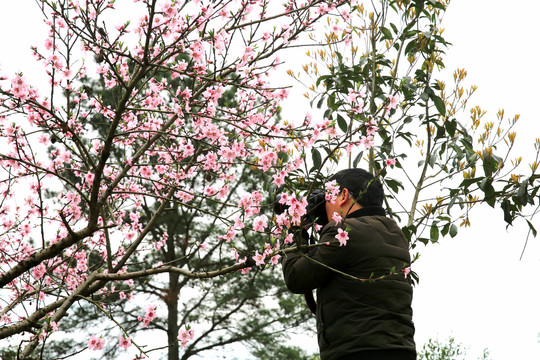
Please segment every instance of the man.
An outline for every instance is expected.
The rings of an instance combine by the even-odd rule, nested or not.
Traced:
[[[368,172],[361,169],[347,169],[339,172],[332,177],[340,185],[340,192],[334,203],[326,201],[326,212],[329,223],[322,228],[319,243],[326,244],[317,247],[308,254],[288,253],[282,263],[285,281],[289,290],[295,293],[306,293],[317,288],[317,329],[321,360],[416,360],[411,304],[412,300],[412,288],[410,280],[407,276],[410,259],[407,241],[395,221],[385,216],[383,205],[384,195],[381,183]],[[337,224],[332,219],[335,212],[344,219]],[[342,233],[348,229],[348,238],[344,246]]]

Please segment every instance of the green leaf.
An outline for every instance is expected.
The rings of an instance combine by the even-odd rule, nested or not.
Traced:
[[[332,118],[333,109],[332,111],[332,109],[328,109],[324,112],[323,117],[324,118],[326,118],[330,120],[331,122]]]
[[[512,214],[511,213],[511,205],[509,200],[506,199],[502,201],[501,207],[504,213],[504,220],[510,225],[512,224],[513,218]]]
[[[458,231],[458,227],[454,224],[453,223],[450,227],[450,229],[449,233],[452,238],[453,238],[457,235]]]
[[[393,39],[393,37],[389,29],[382,26],[381,31],[383,34],[383,39],[387,39],[389,40]]]
[[[441,231],[441,233],[443,236],[447,236],[445,235],[448,234],[450,226],[450,224],[448,223],[444,225]]]
[[[440,3],[439,1],[433,0],[428,0],[431,5],[436,8],[440,9],[444,11],[445,9],[445,8],[444,4]]]
[[[355,158],[353,161],[353,168],[357,168],[357,166],[361,159],[363,155],[363,152],[360,152]]]
[[[439,238],[439,229],[438,227],[435,223],[431,225],[430,232],[430,238],[433,243],[437,242]]]
[[[424,0],[417,0],[415,6],[415,10],[417,14],[420,14],[424,9]]]
[[[346,121],[342,116],[338,114],[337,119],[338,125],[341,130],[345,133],[347,133],[348,129],[348,126]]]
[[[439,97],[433,94],[433,95],[430,96],[433,101],[439,113],[443,116],[446,114],[444,101]]]
[[[411,232],[408,227],[404,226],[406,227],[402,227],[402,232],[408,241],[410,242],[411,240],[412,235]]]
[[[455,119],[451,119],[453,120],[447,121],[445,123],[445,127],[447,132],[450,137],[454,137],[456,131],[457,125],[457,123]]]
[[[518,201],[517,202],[521,205],[526,205],[527,203],[528,197],[527,188],[528,184],[528,180],[524,180],[521,184],[517,192],[516,197]]]
[[[482,190],[483,190],[485,194],[484,201],[490,205],[492,207],[496,206],[495,205],[496,199],[496,194],[495,190],[491,184],[491,182],[488,182],[488,183],[484,185]]]
[[[321,164],[322,164],[322,160],[320,152],[317,149],[313,148],[311,149],[313,163],[315,168],[320,168]]]
[[[332,109],[334,109],[335,103],[335,94],[333,94],[329,96],[327,100],[327,106]]]
[[[474,178],[464,179],[459,186],[460,187],[465,189],[466,191],[470,185],[478,182],[484,178],[478,177],[476,178]]]
[[[458,197],[457,195],[456,195],[452,197],[447,207],[447,213],[450,214],[450,210],[455,203]]]
[[[531,231],[534,237],[538,236],[537,235],[537,231],[531,223],[527,220],[526,220]]]
[[[429,157],[429,162],[428,162],[431,168],[433,168],[435,164],[438,159],[437,153],[436,155],[435,153],[430,156]]]
[[[323,75],[318,78],[316,82],[316,86],[319,86],[321,82],[325,81],[327,79],[331,78],[331,75]]]
[[[443,126],[439,126],[439,125],[435,123],[434,125],[436,126],[437,130],[437,131],[436,135],[435,140],[440,139],[445,137],[445,128]]]
[[[486,177],[490,177],[493,173],[494,170],[496,170],[494,166],[494,162],[492,158],[484,150],[484,158],[482,164],[484,172],[486,176]]]
[[[417,49],[417,41],[414,39],[410,41],[405,48],[405,52],[404,50],[405,55],[414,55]]]
[[[324,98],[322,95],[321,97],[316,106],[317,106],[318,109],[321,109],[322,105],[323,101],[324,103]]]
[[[398,181],[393,179],[385,178],[384,182],[387,185],[391,188],[393,192],[398,193],[400,187],[401,188],[404,190],[404,186]]]

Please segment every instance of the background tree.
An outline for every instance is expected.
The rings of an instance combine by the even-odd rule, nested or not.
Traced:
[[[291,331],[310,330],[314,328],[313,320],[303,301],[288,292],[282,280],[281,272],[277,272],[272,269],[265,271],[256,270],[239,279],[235,276],[227,276],[211,281],[192,280],[169,272],[167,281],[161,277],[137,279],[131,286],[116,286],[113,296],[100,296],[99,303],[106,304],[108,315],[131,330],[130,335],[135,338],[137,331],[150,334],[154,329],[164,332],[170,345],[167,349],[168,359],[186,359],[202,352],[241,342],[249,349],[259,353],[262,348],[266,354],[287,353],[290,359],[306,357],[301,349],[281,345]],[[158,263],[171,264],[198,272],[234,265],[233,259],[219,255],[223,250],[223,244],[212,241],[212,234],[224,231],[216,221],[192,208],[177,206],[166,210],[149,234],[150,243],[161,244],[141,258],[135,256],[131,267],[133,271],[146,269]],[[105,338],[114,336],[117,324],[103,327],[100,313],[95,311],[94,305],[81,301],[76,303],[75,312],[60,326],[59,331],[68,331],[71,341],[67,341],[66,334],[59,340],[50,340],[44,350],[47,359],[63,357],[66,348],[82,349],[86,346],[87,339],[76,335],[95,328]],[[235,189],[241,188],[248,192],[256,191],[266,180],[263,174],[248,166],[239,172],[242,176],[230,185]],[[82,79],[86,91],[100,97],[101,103],[116,110],[115,89],[107,90],[103,80]],[[206,322],[207,314],[213,314],[205,331],[196,334],[193,343],[180,353],[178,338],[180,329],[192,322]],[[107,120],[100,114],[95,114],[87,123],[102,137],[106,136]],[[224,93],[218,102],[221,107],[234,108],[238,102],[235,96],[236,87],[232,88]],[[189,188],[205,188],[209,175],[199,171],[191,180]],[[150,205],[142,203],[138,212],[142,222],[146,221],[155,210]],[[106,344],[101,357],[116,358],[120,349],[114,344]],[[156,319],[138,328],[149,306],[156,312]],[[205,211],[222,212],[224,205],[209,201],[204,204]],[[175,92],[184,81],[165,76]],[[224,202],[238,202],[237,192],[230,192]],[[259,236],[249,240],[259,247],[264,247],[264,238]],[[159,307],[162,302],[166,305],[165,315],[160,315]],[[192,243],[200,247],[198,251],[191,251]],[[124,156],[119,152],[111,158],[120,159]],[[265,314],[254,318],[249,315],[255,313]],[[127,215],[124,220],[128,224],[131,220]],[[138,301],[129,301],[134,295]]]
[[[451,360],[470,359],[466,354],[467,352],[463,345],[463,344],[456,342],[454,338],[450,336],[446,341],[442,342],[437,339],[429,339],[427,343],[424,344],[422,349],[418,353],[419,360]],[[484,349],[483,353],[479,360],[489,360],[489,353],[488,349]]]
[[[2,180],[4,227],[0,286],[11,293],[2,310],[4,324],[0,330],[1,339],[24,333],[18,356],[25,359],[45,350],[47,340],[73,305],[83,300],[115,326],[119,336],[105,339],[96,333],[88,342],[90,350],[100,350],[106,341],[124,348],[134,345],[141,354],[151,351],[131,340],[132,329],[118,322],[102,300],[125,295],[136,279],[162,273],[174,273],[190,278],[209,278],[278,261],[279,243],[267,232],[264,246],[251,232],[265,232],[270,219],[260,213],[264,190],[249,192],[244,187],[232,188],[247,166],[271,173],[293,164],[282,163],[276,154],[289,150],[291,138],[274,120],[280,99],[286,97],[286,90],[271,88],[266,78],[271,68],[280,62],[273,55],[286,47],[336,5],[318,1],[270,7],[266,2],[255,3],[142,1],[128,14],[143,14],[135,25],[106,14],[116,11],[114,2],[90,1],[82,4],[65,1],[42,1],[50,32],[44,48],[35,48],[36,57],[45,64],[52,87],[42,95],[28,84],[21,73],[2,80],[2,134],[10,144],[1,155],[4,172]],[[163,217],[174,208],[204,218],[226,230],[211,234],[211,241],[198,231],[183,238],[187,252],[165,264],[140,269],[138,260],[150,255],[153,248],[163,246],[168,240],[151,238],[151,233],[166,235],[159,227]],[[95,72],[112,92],[113,105],[80,82],[82,78]],[[196,257],[203,243],[215,250],[219,258],[207,258],[199,273],[189,269],[189,260]],[[29,187],[34,190],[14,212],[10,211],[17,190]],[[238,104],[220,104],[227,89],[237,88]],[[180,343],[185,347],[194,335],[187,324],[180,332]],[[98,131],[89,124],[96,115],[103,118],[103,131]],[[166,75],[182,80],[179,87],[166,80]],[[230,193],[235,191],[240,203],[228,203]],[[81,56],[96,60],[97,66],[81,62]],[[56,198],[45,199],[46,190],[60,193]],[[186,352],[196,353],[195,339]],[[265,261],[251,259],[255,250]],[[42,151],[52,143],[52,152]],[[186,313],[185,321],[195,318]],[[284,320],[277,315],[272,322]]]

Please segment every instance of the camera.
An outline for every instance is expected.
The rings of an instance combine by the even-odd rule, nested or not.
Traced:
[[[305,225],[309,225],[315,223],[321,226],[325,226],[328,222],[325,203],[326,203],[325,196],[325,192],[319,189],[315,189],[309,194],[308,199],[308,203],[306,207],[306,213],[304,216],[305,221],[304,222]],[[284,204],[279,203],[277,200],[274,204],[274,211],[276,214],[280,214],[286,211],[289,206]],[[281,199],[281,193],[276,196],[277,199]]]
[[[306,219],[308,224],[315,223],[324,227],[328,222],[326,210],[326,204],[325,193],[323,190],[317,189],[310,193],[308,200],[308,204],[306,208]]]

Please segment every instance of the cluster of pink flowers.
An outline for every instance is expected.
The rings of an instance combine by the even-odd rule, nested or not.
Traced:
[[[336,180],[332,180],[332,181],[326,183],[325,186],[325,200],[331,203],[331,204],[335,204],[335,202],[341,190],[339,185]]]
[[[100,337],[96,337],[95,335],[92,335],[90,339],[87,341],[87,345],[89,349],[94,351],[101,350],[102,350],[105,344],[105,340],[104,339]]]
[[[185,348],[189,342],[190,341],[194,338],[194,330],[188,327],[186,328],[180,329],[179,332],[178,339],[180,342],[181,347]]]
[[[238,206],[243,209],[246,216],[249,216],[257,214],[260,212],[260,204],[263,199],[262,193],[258,191],[254,191],[252,194],[248,194],[243,196],[239,202]]]
[[[308,202],[306,198],[302,196],[299,200],[295,194],[291,194],[283,193],[281,197],[278,202],[281,204],[289,206],[286,213],[289,217],[292,224],[299,224],[301,221],[301,217],[306,214],[306,209]]]
[[[142,322],[142,326],[143,328],[147,328],[151,321],[153,321],[157,315],[156,310],[156,306],[152,304],[149,304],[146,309],[146,312],[144,317],[138,316],[138,322]]]
[[[101,27],[107,11],[114,11],[114,1],[75,1],[53,10],[47,21],[50,28],[44,47],[34,48],[34,54],[49,76],[50,84],[40,95],[21,74],[4,78],[0,98],[0,137],[6,147],[1,160],[0,194],[7,200],[1,206],[0,272],[12,294],[11,304],[24,306],[38,298],[38,308],[74,293],[91,274],[127,274],[132,255],[161,249],[167,241],[167,234],[152,243],[142,238],[152,225],[146,210],[162,204],[184,206],[194,211],[204,201],[216,201],[224,212],[209,215],[223,220],[228,227],[225,234],[209,240],[232,244],[238,263],[245,262],[251,255],[257,266],[277,265],[280,241],[240,260],[233,240],[237,231],[251,223],[253,231],[266,232],[275,237],[290,224],[300,223],[308,200],[291,193],[283,195],[279,202],[288,206],[287,212],[277,217],[276,227],[266,215],[260,215],[264,193],[254,191],[232,201],[233,183],[247,164],[272,177],[274,185],[281,186],[287,181],[288,174],[302,166],[304,158],[297,153],[289,160],[277,159],[280,152],[309,150],[326,134],[333,138],[338,134],[327,118],[314,126],[307,117],[303,128],[279,124],[274,119],[289,90],[272,88],[270,81],[271,70],[281,62],[274,52],[296,39],[296,34],[310,27],[315,18],[336,9],[337,1],[316,2],[315,11],[302,16],[299,11],[283,15],[279,24],[263,21],[255,27],[248,22],[263,20],[267,10],[265,1],[233,2],[218,9],[212,2],[194,1],[189,7],[191,14],[187,16],[181,3],[170,1],[159,2],[156,13],[142,15],[130,23],[107,24],[107,32]],[[88,74],[96,74],[108,89],[128,90],[114,107],[88,87],[80,85]],[[156,307],[150,304],[139,320],[146,328],[156,318]],[[20,189],[31,189],[22,204],[9,208],[9,203]],[[102,350],[106,340],[93,334],[87,343],[89,350]],[[112,136],[102,136],[90,124],[91,119],[100,119]],[[96,59],[90,72],[71,50],[81,48],[89,63]],[[358,113],[362,110],[364,93],[349,93]],[[193,330],[183,329],[178,339],[183,347],[193,338]],[[47,260],[35,265],[24,262],[35,253],[46,254]],[[102,258],[103,268],[89,268],[89,254]],[[118,339],[118,346],[125,349],[131,346],[131,338],[123,334]],[[105,296],[117,291],[110,283],[96,291]],[[234,92],[234,105],[223,105],[224,93]],[[148,68],[170,73],[175,82],[157,75]],[[131,292],[119,291],[120,299],[131,299]],[[20,263],[25,269],[22,275],[13,275]],[[340,25],[331,28],[335,34],[346,32]],[[44,200],[45,191],[52,191],[58,195]],[[34,246],[29,242],[34,233],[40,235]],[[2,321],[11,321],[10,314],[2,314]],[[295,8],[294,2],[286,2],[292,12]],[[137,5],[137,9],[150,10],[154,8]],[[293,237],[287,236],[284,241],[290,243]]]
[[[259,254],[258,249],[255,254],[252,258],[255,262],[257,266],[265,265],[265,259],[268,258],[270,259],[270,264],[273,265],[277,265],[281,256],[276,252],[279,251],[279,242],[277,242],[276,248],[272,248],[271,244],[266,243],[264,252],[261,254]]]

